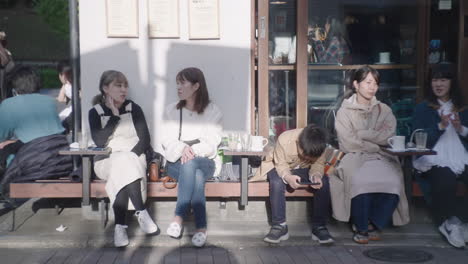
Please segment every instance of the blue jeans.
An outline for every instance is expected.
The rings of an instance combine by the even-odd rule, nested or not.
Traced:
[[[395,194],[385,193],[364,193],[366,194],[361,194],[351,199],[351,215],[352,221],[356,226],[357,230],[361,232],[368,232],[368,223],[372,223],[376,228],[380,230],[386,227],[391,220],[393,213],[397,206],[399,201],[399,196]]]
[[[213,176],[215,168],[214,161],[207,158],[197,157],[184,164],[181,164],[180,160],[174,163],[168,162],[167,167],[168,175],[172,177],[178,181],[178,194],[175,215],[185,219],[189,208],[191,206],[193,210],[195,218],[195,224],[197,229],[206,228],[207,224],[206,219],[206,208],[205,187],[205,183],[207,179]]]
[[[285,192],[288,185],[284,183],[280,176],[279,176],[275,168],[266,173],[269,181],[269,189],[271,209],[272,219],[272,224],[275,225],[286,222],[286,203]],[[312,226],[313,227],[325,226],[329,215],[331,206],[330,205],[331,202],[328,177],[324,176],[322,179],[323,186],[319,189],[313,189],[314,196],[313,199],[313,213],[311,218]],[[300,176],[302,178],[308,178],[309,168],[305,168],[301,169],[297,169],[291,170],[292,174]]]

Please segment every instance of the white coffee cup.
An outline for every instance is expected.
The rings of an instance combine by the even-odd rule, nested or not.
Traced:
[[[268,144],[269,140],[261,136],[251,136],[251,150],[254,151],[263,151],[264,147]]]
[[[393,150],[400,151],[405,150],[405,136],[393,136],[387,140],[388,144],[392,147]]]
[[[390,63],[390,52],[380,52],[379,55],[379,63]]]

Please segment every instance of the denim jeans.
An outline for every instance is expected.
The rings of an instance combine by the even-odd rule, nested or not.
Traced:
[[[366,194],[361,194],[351,199],[351,215],[352,221],[356,226],[357,230],[363,232],[368,231],[368,227],[369,221],[380,230],[386,227],[391,221],[393,213],[397,206],[399,201],[399,196],[395,194],[385,193],[364,193]]]
[[[271,205],[272,221],[273,224],[280,224],[286,221],[286,204],[285,193],[287,184],[285,184],[274,168],[267,173],[269,183],[270,201]],[[319,189],[313,189],[314,196],[313,199],[313,214],[311,219],[312,223],[312,227],[324,226],[330,213],[330,206],[331,200],[330,196],[329,181],[327,175],[322,178],[323,186]],[[295,175],[299,176],[302,178],[308,178],[309,167],[302,169],[297,169],[290,171]]]
[[[187,214],[190,205],[193,210],[195,218],[195,224],[197,229],[206,228],[207,224],[206,217],[205,183],[207,179],[213,176],[215,168],[214,161],[207,158],[197,157],[184,164],[181,164],[180,160],[174,163],[168,162],[167,167],[168,176],[169,175],[178,181],[178,194],[175,215],[184,218]]]

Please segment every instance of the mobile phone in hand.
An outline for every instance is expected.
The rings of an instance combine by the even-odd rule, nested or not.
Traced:
[[[317,182],[312,182],[307,178],[301,178],[300,182],[299,183],[299,184],[304,185],[318,185],[321,183]]]

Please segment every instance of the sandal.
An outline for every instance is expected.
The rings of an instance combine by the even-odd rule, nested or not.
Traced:
[[[192,238],[192,244],[196,247],[203,247],[205,245],[207,237],[207,234],[203,232],[196,232]]]
[[[359,244],[368,244],[369,240],[369,236],[367,232],[361,232],[357,231],[359,232],[355,232],[353,236],[353,241]]]
[[[182,229],[181,225],[180,225],[176,222],[172,222],[167,229],[166,232],[170,237],[176,238],[180,238],[182,233]]]

